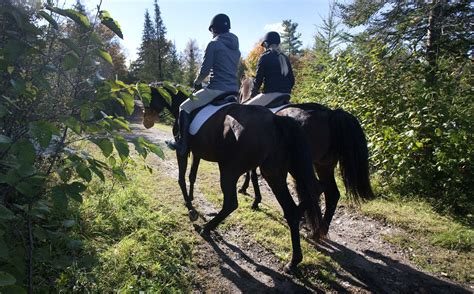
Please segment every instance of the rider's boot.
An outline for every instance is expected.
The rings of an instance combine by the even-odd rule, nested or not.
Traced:
[[[185,111],[181,111],[180,115],[179,116],[179,134],[178,139],[176,142],[172,142],[168,141],[166,143],[170,149],[175,150],[176,150],[177,154],[181,156],[187,155],[186,154],[188,150],[188,143],[190,119],[190,114],[189,114]]]

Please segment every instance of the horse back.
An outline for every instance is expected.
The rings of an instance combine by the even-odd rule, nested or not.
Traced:
[[[334,134],[332,134],[330,126],[330,117],[332,110],[320,104],[314,103],[301,104],[293,105],[275,113],[278,115],[291,117],[297,121],[303,129],[310,145],[313,161],[314,163],[323,164],[331,164],[337,159],[331,147]]]
[[[194,154],[206,160],[226,164],[227,161],[230,164],[238,162],[241,167],[250,169],[260,165],[263,160],[268,157],[278,143],[278,131],[274,123],[274,114],[265,107],[235,104],[227,107],[219,111],[202,126],[198,133],[190,137],[190,146]]]

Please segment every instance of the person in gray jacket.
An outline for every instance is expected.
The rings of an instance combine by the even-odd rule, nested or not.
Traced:
[[[180,105],[179,126],[179,136],[177,142],[167,142],[169,147],[176,150],[179,155],[185,155],[187,152],[187,144],[188,130],[190,122],[190,115],[192,111],[211,102],[215,98],[225,92],[238,92],[237,73],[240,56],[238,37],[230,32],[230,20],[228,16],[224,14],[217,14],[211,21],[209,29],[214,37],[208,44],[205,50],[204,58],[198,75],[194,82],[194,88],[199,90],[194,93],[194,99],[188,99]],[[210,83],[206,88],[202,88],[202,82],[210,73]]]

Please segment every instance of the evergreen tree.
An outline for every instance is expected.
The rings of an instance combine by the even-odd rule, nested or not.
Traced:
[[[316,52],[326,55],[330,55],[337,46],[343,41],[342,39],[343,31],[339,28],[341,21],[337,20],[336,15],[336,6],[334,2],[331,2],[328,16],[323,19],[323,25],[319,27],[319,29],[315,36],[315,43],[314,48]]]
[[[142,39],[142,43],[138,53],[138,57],[137,61],[133,63],[132,70],[135,76],[141,80],[145,82],[150,82],[156,79],[156,69],[154,65],[155,57],[155,53],[153,46],[155,35],[156,35],[155,28],[149,14],[148,10],[146,10],[145,15],[144,27],[143,32]]]
[[[472,50],[472,37],[473,33],[472,18],[472,7],[470,1],[459,0],[404,1],[400,0],[378,1],[356,0],[352,3],[340,6],[344,22],[351,27],[366,25],[367,29],[363,32],[367,38],[372,39],[376,38],[389,45],[388,49],[392,50],[398,47],[408,46],[412,52],[420,52],[427,62],[426,75],[427,86],[436,86],[435,74],[438,68],[437,59],[441,56],[448,56],[469,58],[469,54]]]
[[[302,41],[300,40],[301,34],[296,31],[298,24],[293,22],[292,20],[283,20],[282,24],[283,28],[283,32],[281,36],[282,38],[282,48],[286,54],[290,56],[293,55],[298,55],[301,51],[300,49],[302,45]]]
[[[154,1],[155,23],[155,35],[154,39],[156,56],[155,55],[156,60],[156,64],[158,69],[158,73],[157,78],[162,82],[165,78],[169,78],[170,75],[164,71],[166,67],[167,60],[170,49],[170,44],[166,38],[166,28],[161,17],[161,13],[157,0]]]
[[[182,83],[183,81],[183,71],[181,66],[180,57],[176,49],[176,47],[174,43],[170,43],[169,62],[169,67],[167,71],[170,76],[169,80],[176,83]]]
[[[199,48],[195,39],[190,39],[187,44],[184,50],[184,83],[189,86],[193,86],[194,79],[196,78],[199,67],[201,56]]]

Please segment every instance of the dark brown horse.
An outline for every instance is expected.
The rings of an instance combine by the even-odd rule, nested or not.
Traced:
[[[283,210],[285,218],[290,229],[293,252],[291,260],[285,267],[285,271],[293,271],[302,259],[302,254],[300,245],[299,226],[302,212],[309,221],[314,236],[320,238],[324,233],[321,229],[323,224],[322,217],[318,202],[314,200],[319,198],[321,191],[311,164],[311,155],[305,136],[300,127],[293,119],[274,115],[271,111],[263,107],[232,104],[221,109],[205,123],[197,133],[189,138],[189,145],[194,158],[199,158],[218,163],[220,174],[220,183],[224,198],[222,210],[202,228],[201,233],[207,234],[214,229],[238,206],[236,186],[240,176],[247,171],[258,167],[274,193]],[[171,90],[172,100],[171,104],[167,103],[165,99],[158,90],[152,87],[151,92],[152,96],[149,107],[145,107],[144,124],[147,128],[153,126],[158,114],[166,108],[177,119],[179,106],[188,96],[179,91],[175,95]],[[187,156],[178,156],[179,176],[179,182],[187,208],[193,212],[192,197],[187,194],[185,175],[187,164]],[[299,205],[294,202],[288,189],[286,181],[288,172],[295,178],[298,189]]]
[[[332,110],[322,105],[315,103],[305,103],[303,104],[296,104],[276,112],[277,116],[290,117],[297,121],[303,129],[310,146],[314,167],[324,191],[326,208],[324,218],[326,233],[334,215],[340,195],[335,179],[335,168],[338,162],[347,194],[356,201],[374,198],[369,179],[368,152],[366,139],[361,126],[356,117],[341,109]],[[253,85],[253,78],[242,79],[242,85],[240,91],[240,103],[245,103],[250,97]],[[257,207],[261,200],[256,173],[254,169],[251,176],[256,195],[253,207]],[[245,193],[246,186],[239,190]],[[249,173],[245,182],[248,186]]]

